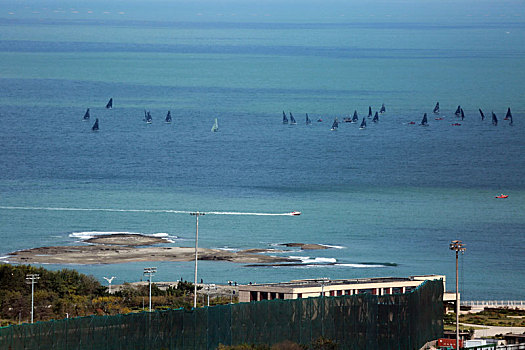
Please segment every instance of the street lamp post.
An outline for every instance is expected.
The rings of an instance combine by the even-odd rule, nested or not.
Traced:
[[[450,243],[450,249],[455,251],[456,261],[456,349],[459,349],[459,314],[460,310],[459,295],[459,285],[458,280],[459,282],[458,261],[458,256],[459,252],[464,253],[466,249],[462,241],[458,240],[455,240]]]
[[[27,275],[26,276],[26,280],[30,280],[31,286],[31,323],[35,322],[34,321],[34,284],[37,283],[36,280],[40,279],[39,274],[29,274]]]
[[[193,307],[196,308],[197,304],[197,279],[198,259],[198,230],[199,216],[205,215],[205,213],[200,212],[196,211],[198,212],[193,212],[189,214],[192,215],[196,217],[196,227],[195,248],[195,258],[194,279],[194,303]]]
[[[156,273],[157,272],[157,268],[155,267],[147,267],[149,268],[144,268],[144,273],[142,274],[148,274],[149,276],[149,310],[151,313],[152,309],[152,300],[151,291],[152,279],[152,275]]]

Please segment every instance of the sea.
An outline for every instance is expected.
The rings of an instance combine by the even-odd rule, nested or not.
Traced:
[[[7,262],[9,252],[36,247],[83,244],[85,238],[107,233],[126,232],[167,237],[173,246],[195,246],[196,218],[187,211],[274,214],[300,211],[302,215],[205,215],[199,217],[199,247],[236,251],[253,248],[278,250],[272,254],[300,259],[297,266],[250,266],[240,263],[200,261],[197,280],[207,283],[258,283],[322,277],[331,279],[444,274],[450,291],[455,290],[455,252],[449,249],[450,241],[463,240],[466,250],[459,258],[459,286],[464,300],[525,300],[525,17],[522,1],[425,0],[364,1],[320,0],[131,1],[3,0],[0,9],[0,257]],[[129,263],[84,265],[42,265],[51,269],[72,268],[99,278],[115,276],[113,284],[143,280],[144,267],[158,267],[152,281],[194,280],[194,262]],[[326,245],[328,249],[301,251],[284,243],[313,243]],[[386,110],[375,124],[367,117],[369,105],[375,113],[384,102]],[[297,125],[283,124],[282,114],[295,116]],[[344,123],[356,110],[360,123]],[[464,111],[464,120],[454,114],[458,104]],[[152,114],[152,124],[144,122],[145,110]],[[504,119],[508,108],[512,111],[513,123]],[[163,122],[168,109],[173,117],[172,123]],[[96,133],[90,129],[97,117],[100,127]],[[210,132],[216,117],[220,131]],[[425,112],[429,126],[419,126]],[[335,117],[340,123],[336,131],[331,130]],[[492,111],[499,121],[496,127],[491,122]],[[431,112],[438,101],[440,114]],[[83,211],[59,210],[55,208],[77,208]],[[113,109],[104,108],[113,97]],[[364,117],[368,127],[358,128]],[[82,121],[88,107],[91,117]],[[306,113],[313,122],[306,126]],[[507,199],[494,198],[507,193]]]

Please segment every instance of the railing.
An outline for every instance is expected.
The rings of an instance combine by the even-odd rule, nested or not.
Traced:
[[[470,301],[464,300],[459,303],[463,306],[470,306],[475,307],[473,306],[488,307],[514,307],[525,308],[525,301],[513,300],[509,301],[499,300],[475,301]]]

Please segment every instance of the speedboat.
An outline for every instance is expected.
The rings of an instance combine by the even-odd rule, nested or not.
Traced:
[[[301,215],[301,212],[300,211],[294,211],[289,214],[293,216],[297,216]]]
[[[497,196],[494,197],[497,198],[502,199],[510,197],[508,196],[510,195],[501,194]]]

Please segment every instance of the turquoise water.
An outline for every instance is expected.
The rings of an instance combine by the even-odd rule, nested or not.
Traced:
[[[200,246],[225,249],[276,248],[279,243],[298,242],[327,244],[335,248],[319,251],[284,251],[283,256],[301,256],[305,262],[299,267],[254,267],[222,262],[201,262],[199,276],[208,282],[263,282],[320,277],[341,278],[446,274],[451,289],[455,281],[453,253],[447,247],[452,239],[463,239],[468,249],[462,258],[461,283],[465,299],[523,299],[525,201],[524,114],[522,83],[525,77],[525,25],[516,0],[494,7],[489,2],[455,3],[372,2],[365,7],[352,2],[308,3],[300,9],[292,2],[263,2],[256,4],[198,2],[182,3],[113,1],[80,6],[65,2],[9,4],[0,11],[0,116],[4,126],[0,136],[0,207],[60,207],[262,212],[302,211],[301,217],[235,216],[203,216],[199,224]],[[194,216],[160,213],[71,212],[0,209],[1,254],[37,246],[75,244],[84,232],[134,232],[169,235],[176,245],[193,246]],[[114,283],[140,280],[143,266],[158,266],[158,280],[193,279],[193,263],[166,263],[72,266],[97,277],[116,276]],[[362,131],[356,124],[341,123],[338,132],[329,131],[333,118],[341,119],[356,110],[365,117],[370,104],[375,111],[385,102],[388,112]],[[100,132],[92,133],[91,122],[80,121],[88,106],[93,119],[100,118]],[[488,116],[493,109],[501,122],[495,127],[479,118],[478,107]],[[467,114],[460,127],[450,126],[459,120],[452,114],[460,103]],[[293,112],[299,125],[282,125],[282,110]],[[439,99],[444,120],[435,120],[430,110]],[[429,112],[429,128],[406,124],[420,121],[424,112]],[[514,126],[502,119],[508,106],[513,110]],[[153,125],[142,122],[144,109],[152,111]],[[169,108],[173,117],[172,125],[161,122]],[[219,120],[220,133],[209,132],[216,116]],[[110,96],[114,98],[114,110],[103,108]],[[506,201],[493,198],[501,192],[511,195]],[[315,123],[304,125],[305,112]]]

